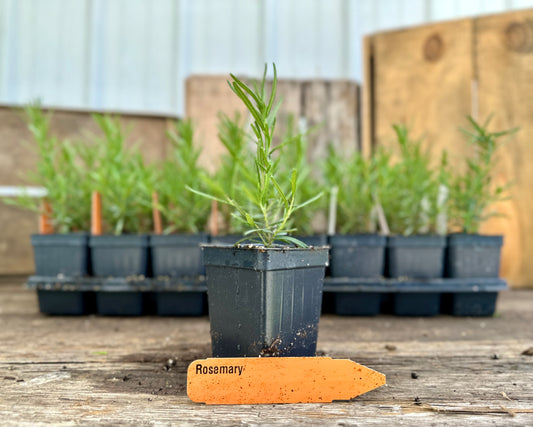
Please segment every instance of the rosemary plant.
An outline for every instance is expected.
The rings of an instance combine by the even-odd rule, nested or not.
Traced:
[[[46,191],[46,197],[52,208],[52,222],[57,233],[66,233],[74,231],[88,231],[90,222],[90,189],[87,178],[88,168],[82,163],[79,152],[85,147],[82,143],[69,141],[62,141],[50,134],[50,115],[46,115],[38,103],[34,103],[27,106],[24,110],[30,132],[36,145],[37,159],[36,169],[27,174],[27,180],[30,184],[44,187]],[[41,201],[24,193],[16,198],[4,198],[3,203],[13,205],[39,213]]]
[[[174,232],[185,233],[197,233],[205,230],[206,223],[209,216],[210,204],[208,200],[194,193],[187,191],[187,187],[204,189],[204,177],[207,173],[199,164],[199,158],[201,151],[194,146],[194,129],[191,120],[176,121],[172,130],[166,133],[173,147],[172,157],[164,161],[155,180],[155,189],[159,196],[159,208],[167,225],[164,231],[165,234]]]
[[[253,186],[239,186],[250,202],[245,205],[233,199],[228,193],[222,198],[191,189],[195,192],[228,205],[233,209],[233,215],[235,219],[247,227],[245,239],[269,247],[274,247],[276,242],[306,247],[304,243],[288,234],[294,230],[290,228],[290,220],[295,211],[318,199],[318,195],[300,204],[296,204],[298,185],[298,171],[295,167],[290,173],[290,186],[289,190],[284,190],[280,184],[279,171],[279,163],[275,160],[273,155],[280,146],[274,147],[272,143],[276,120],[276,114],[280,104],[275,102],[277,82],[277,72],[274,64],[274,76],[271,90],[268,94],[265,86],[267,69],[266,65],[261,83],[250,87],[231,73],[232,81],[228,82],[231,88],[244,104],[251,115],[253,121],[251,125],[256,148],[255,152],[253,169],[254,175]]]
[[[490,117],[482,124],[475,121],[472,117],[468,117],[472,130],[462,130],[476,150],[474,158],[467,159],[467,168],[465,173],[452,178],[451,193],[451,208],[452,223],[466,233],[478,233],[481,223],[491,217],[498,216],[497,212],[488,210],[490,205],[508,198],[509,184],[503,185],[493,185],[492,174],[495,163],[494,155],[501,144],[500,139],[516,132],[518,128],[497,132],[492,132],[487,129],[492,117]]]

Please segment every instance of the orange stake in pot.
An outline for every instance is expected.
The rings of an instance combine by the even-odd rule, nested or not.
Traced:
[[[52,209],[50,203],[45,199],[43,199],[41,206],[39,217],[39,234],[54,234],[54,229],[52,219]]]
[[[327,357],[265,357],[263,358],[213,358],[195,361],[189,365],[187,377],[187,394],[191,400],[208,404],[256,404],[279,403],[324,403],[336,400],[347,400],[386,384],[385,375],[346,359],[334,359]]]
[[[154,234],[159,235],[163,234],[162,233],[162,225],[161,214],[159,208],[159,204],[158,193],[154,191],[152,194],[152,209],[154,228]]]
[[[92,191],[91,208],[91,235],[102,235],[102,207],[101,194],[96,191]]]

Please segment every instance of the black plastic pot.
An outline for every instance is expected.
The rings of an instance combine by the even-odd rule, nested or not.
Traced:
[[[330,253],[330,272],[332,277],[380,277],[384,275],[385,263],[385,259],[386,237],[372,234],[357,234],[353,235],[334,235],[329,237]]]
[[[474,234],[455,234],[448,236],[448,240],[446,262],[446,273],[447,277],[456,278],[490,278],[499,276],[501,247],[503,243],[503,237]]]
[[[322,297],[324,273],[328,260],[328,248],[299,249],[295,248],[264,248],[204,246],[204,260],[206,267],[209,311],[213,357],[253,357],[270,355],[281,356],[315,356]]]
[[[146,306],[148,294],[137,290],[131,291],[116,291],[104,289],[96,293],[96,310],[99,315],[110,316],[139,316],[147,313]]]
[[[495,311],[498,292],[460,292],[449,294],[444,296],[445,312],[455,316],[492,316]]]
[[[31,241],[34,253],[35,271],[35,275],[48,276],[55,276],[59,275],[70,276],[84,276],[88,274],[89,261],[88,260],[89,253],[88,246],[88,233],[70,233],[68,234],[53,234],[49,235],[35,234],[31,235]]]
[[[158,291],[154,293],[156,304],[156,314],[162,316],[201,316],[207,313],[206,291],[182,291],[178,292],[174,291]]]
[[[38,297],[39,309],[41,313],[53,315],[81,315],[90,314],[95,312],[95,304],[94,293],[75,290],[64,291],[62,290],[49,290],[39,289],[37,292]]]
[[[207,234],[172,234],[170,235],[154,235],[150,236],[150,249],[152,273],[154,277],[162,276],[179,277],[190,277],[203,275],[205,271],[202,258],[201,244],[209,243]]]
[[[235,245],[238,241],[242,240],[245,237],[242,235],[235,234],[232,234],[228,235],[222,235],[212,236],[214,235],[209,236],[209,241],[211,244],[218,245],[222,245],[231,246]]]
[[[446,239],[444,236],[430,235],[415,235],[411,236],[390,236],[387,240],[387,273],[388,277],[396,278],[400,277],[421,278],[439,278],[443,277],[444,271],[444,259],[446,243]]]
[[[148,276],[149,244],[149,239],[147,235],[124,234],[116,236],[112,235],[90,236],[89,245],[91,249],[92,271],[94,276],[113,277],[144,276]]]

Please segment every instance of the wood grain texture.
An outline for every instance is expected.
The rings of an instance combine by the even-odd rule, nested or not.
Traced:
[[[309,135],[309,161],[319,161],[325,154],[327,144],[331,142],[348,154],[356,150],[360,146],[359,101],[359,87],[356,83],[348,81],[332,81],[316,80],[310,81],[278,80],[277,99],[282,101],[278,115],[274,142],[279,142],[288,129],[288,120],[291,115],[296,128],[314,129]],[[249,117],[241,102],[232,92],[227,83],[227,76],[191,76],[187,81],[186,113],[196,126],[198,142],[204,149],[200,160],[211,170],[215,170],[225,149],[218,139],[218,113],[222,112],[232,117],[236,111],[245,117]],[[267,90],[271,89],[271,84],[267,82]],[[246,82],[251,79],[243,78]]]
[[[533,323],[533,291],[502,292],[498,302],[498,316],[489,318],[456,318],[445,316],[430,318],[406,318],[386,316],[357,318],[328,315],[321,318],[318,350],[321,355],[337,358],[348,358],[387,375],[387,385],[349,401],[340,401],[327,404],[208,406],[191,402],[186,395],[186,374],[188,365],[195,360],[211,356],[208,318],[177,318],[147,317],[121,318],[90,316],[74,317],[56,317],[39,315],[34,292],[21,289],[22,279],[0,284],[0,340],[3,344],[0,354],[0,411],[3,425],[67,424],[114,425],[140,425],[183,424],[228,426],[237,424],[300,425],[501,425],[520,426],[533,424],[533,357],[521,354],[533,343],[533,331],[523,326]]]
[[[531,144],[533,107],[533,10],[529,10],[480,18],[477,22],[476,53],[479,82],[479,104],[480,120],[492,114],[491,129],[496,130],[510,129],[517,126],[521,128],[515,136],[506,139],[505,144],[498,153],[499,162],[495,171],[495,181],[499,183],[512,182],[511,199],[494,207],[507,216],[490,220],[482,229],[487,233],[497,233],[506,235],[502,255],[502,274],[509,279],[513,286],[533,286],[533,263],[529,262],[533,254],[533,199],[531,191],[533,180],[533,148]]]
[[[443,149],[453,150],[454,155],[462,156],[463,139],[458,129],[470,112],[470,92],[473,69],[472,46],[473,25],[471,19],[446,23],[442,23],[405,30],[376,34],[372,40],[373,66],[372,89],[373,95],[372,116],[374,136],[373,144],[394,147],[396,143],[392,125],[398,123],[407,125],[414,137],[423,137],[425,146],[434,154],[436,161]]]

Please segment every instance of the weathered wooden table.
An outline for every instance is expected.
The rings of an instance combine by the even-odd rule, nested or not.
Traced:
[[[90,316],[82,317],[48,317],[38,312],[35,292],[23,289],[23,277],[0,285],[0,420],[1,425],[77,424],[178,425],[295,424],[340,425],[533,425],[533,355],[521,354],[533,345],[533,291],[508,291],[500,294],[497,314],[491,318],[458,318],[443,316],[432,318],[401,318],[389,316],[369,318],[322,316],[318,346],[320,354],[338,358],[349,358],[387,375],[387,385],[349,401],[326,404],[211,406],[191,402],[186,396],[186,368],[191,361],[211,355],[208,318],[161,318],[153,317],[119,318]]]

